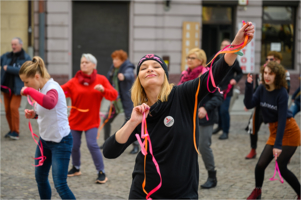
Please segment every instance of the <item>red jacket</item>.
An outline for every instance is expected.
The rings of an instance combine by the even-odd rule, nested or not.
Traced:
[[[70,80],[65,84],[61,86],[64,91],[66,96],[71,98],[72,106],[81,109],[89,109],[89,112],[81,112],[76,109],[71,108],[69,119],[70,129],[80,131],[85,131],[94,128],[98,128],[100,124],[100,117],[99,115],[102,98],[105,97],[107,100],[112,101],[116,99],[118,94],[117,92],[111,85],[105,76],[97,74],[96,76],[96,80],[88,86],[83,84],[79,83],[78,79],[75,77]],[[103,93],[93,88],[100,83],[105,89]]]

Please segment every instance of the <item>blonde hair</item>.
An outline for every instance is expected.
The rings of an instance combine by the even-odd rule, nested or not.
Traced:
[[[33,57],[32,61],[26,61],[21,67],[19,73],[19,75],[24,75],[27,77],[34,77],[36,73],[38,73],[40,74],[42,78],[50,78],[50,76],[45,66],[44,62],[42,58],[38,56],[34,56],[36,57]]]
[[[202,65],[205,65],[207,61],[207,57],[205,52],[203,52],[205,51],[199,48],[194,48],[190,50],[187,55],[195,54],[198,60],[199,59],[201,62],[202,60]]]
[[[131,98],[134,105],[134,107],[142,104],[147,102],[147,97],[145,92],[140,82],[139,77],[137,77],[131,89]],[[164,81],[159,95],[158,98],[161,102],[164,102],[168,100],[168,97],[174,85],[175,84],[170,84],[168,81],[166,74],[164,74]]]

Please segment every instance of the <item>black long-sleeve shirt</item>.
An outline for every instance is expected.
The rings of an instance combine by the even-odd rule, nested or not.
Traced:
[[[178,86],[174,86],[166,102],[159,101],[150,107],[150,115],[146,118],[149,135],[152,143],[153,153],[159,165],[162,177],[162,187],[150,197],[158,199],[170,198],[170,199],[183,198],[187,198],[198,199],[198,184],[199,178],[198,155],[194,147],[193,138],[193,118],[196,118],[196,141],[198,141],[199,129],[197,115],[193,116],[195,97],[199,79],[201,82],[198,98],[198,103],[208,94],[207,85],[208,71],[200,77],[184,83]],[[144,156],[140,151],[136,158],[134,170],[132,176],[133,180],[129,196],[130,199],[141,199],[146,197],[142,189],[142,185],[144,178]],[[115,158],[122,154],[125,149],[136,139],[135,135],[137,132],[140,136],[141,130],[141,123],[135,129],[125,144],[118,143],[115,139],[115,134],[106,140],[104,146],[103,153],[106,158]],[[152,156],[148,152],[146,162],[146,191],[150,191],[160,183],[160,179],[152,160]],[[213,74],[217,86],[231,68],[222,58],[215,62],[213,68]],[[174,120],[173,126],[167,127],[164,123],[164,119],[170,115]],[[213,90],[211,83],[210,84],[210,89]]]
[[[244,103],[247,109],[250,109],[260,105],[264,123],[271,123],[278,122],[277,132],[274,147],[275,148],[281,149],[282,145],[282,141],[284,133],[286,123],[286,119],[292,117],[292,112],[288,108],[288,95],[287,91],[284,87],[270,91],[266,90],[264,85],[260,84],[253,95],[253,84],[246,82],[246,86],[245,93]]]

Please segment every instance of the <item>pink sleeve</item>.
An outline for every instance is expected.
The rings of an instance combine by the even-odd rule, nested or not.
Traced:
[[[54,89],[49,90],[45,95],[38,91],[32,88],[26,88],[23,93],[26,95],[30,95],[38,104],[47,109],[53,109],[56,105],[58,101],[58,92]]]

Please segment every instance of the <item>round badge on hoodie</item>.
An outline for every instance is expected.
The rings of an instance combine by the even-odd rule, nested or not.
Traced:
[[[169,127],[173,126],[174,122],[174,121],[173,117],[169,116],[168,116],[164,118],[164,122],[165,126]]]

